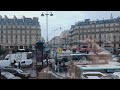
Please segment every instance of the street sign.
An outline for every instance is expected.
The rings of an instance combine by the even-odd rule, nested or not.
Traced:
[[[62,53],[62,48],[57,48],[57,53],[60,53],[58,54]]]

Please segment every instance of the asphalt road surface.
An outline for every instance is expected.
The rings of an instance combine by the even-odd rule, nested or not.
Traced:
[[[31,74],[31,77],[28,79],[36,79],[36,75],[37,75],[35,70],[26,70],[24,71]]]

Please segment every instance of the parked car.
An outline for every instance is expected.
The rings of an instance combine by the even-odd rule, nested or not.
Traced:
[[[21,77],[23,79],[28,79],[30,77],[30,73],[24,72],[22,70],[15,68],[2,68],[2,71],[7,72],[9,72],[16,76]]]
[[[9,72],[1,72],[1,79],[22,79],[20,77],[16,76],[15,76]]]
[[[116,79],[120,79],[120,72],[114,72],[112,75],[116,77],[118,78]]]

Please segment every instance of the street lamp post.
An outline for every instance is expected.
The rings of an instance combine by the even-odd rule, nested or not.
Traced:
[[[48,46],[48,18],[49,14],[51,16],[53,16],[52,12],[48,13],[47,11],[46,13],[42,12],[41,16],[46,16],[46,43]],[[48,51],[46,51],[46,56],[47,64],[48,66]]]
[[[61,26],[59,29],[55,29],[54,32],[54,48],[55,46],[55,31],[58,31],[60,29],[61,31]],[[54,49],[55,51],[55,48]]]

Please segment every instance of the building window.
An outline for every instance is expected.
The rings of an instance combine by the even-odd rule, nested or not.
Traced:
[[[8,45],[8,38],[6,38],[6,42]]]
[[[105,24],[105,27],[109,27],[109,24]]]
[[[96,32],[99,32],[99,29],[96,29]]]
[[[110,28],[110,31],[114,31],[114,28]]]
[[[6,35],[6,38],[8,38],[8,35]]]
[[[11,39],[11,43],[13,43],[13,39]]]
[[[1,35],[1,39],[3,39],[3,35]]]
[[[11,26],[11,29],[13,29],[13,26]]]
[[[6,26],[3,26],[3,29],[6,29]]]
[[[88,38],[88,35],[86,35],[86,38]]]
[[[1,39],[1,44],[3,44],[3,39]]]
[[[22,39],[22,35],[20,35],[20,39]]]
[[[11,35],[13,32],[13,30],[11,30]]]
[[[25,43],[27,43],[27,39],[25,39]]]
[[[22,30],[20,30],[21,35],[22,34]]]
[[[119,30],[119,28],[115,28],[115,30]]]
[[[112,23],[111,22],[110,27],[113,27],[114,25],[114,23]]]
[[[115,26],[119,26],[119,23],[115,23]]]
[[[1,33],[3,33],[3,30],[1,30]]]
[[[17,36],[16,34],[16,38],[19,38]]]

